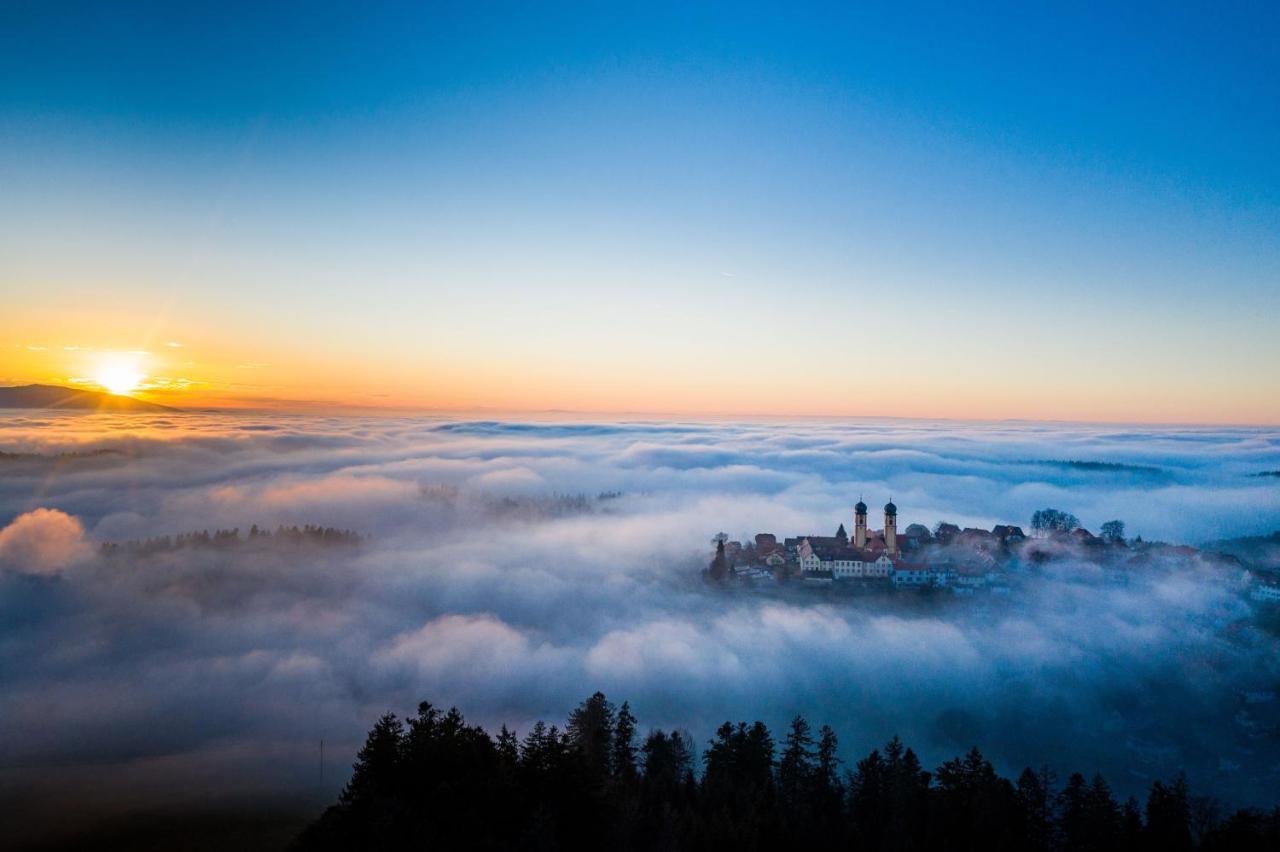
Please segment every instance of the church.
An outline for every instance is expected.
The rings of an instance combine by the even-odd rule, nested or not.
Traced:
[[[851,541],[842,523],[834,536],[807,536],[785,539],[787,552],[792,553],[802,574],[829,574],[834,579],[888,578],[900,556],[897,528],[897,507],[891,500],[885,505],[883,527],[879,530],[869,530],[867,522],[867,505],[860,499],[854,508],[854,535]]]

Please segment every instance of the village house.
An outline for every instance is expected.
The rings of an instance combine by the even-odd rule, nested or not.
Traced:
[[[1280,603],[1280,586],[1265,584],[1258,584],[1251,591],[1250,596],[1254,601],[1269,603]]]
[[[892,582],[896,586],[920,587],[934,585],[932,573],[927,565],[921,564],[900,562],[894,566],[891,575]]]
[[[997,538],[1006,543],[1013,544],[1025,540],[1026,537],[1021,527],[1010,525],[995,525],[992,530],[992,534]]]

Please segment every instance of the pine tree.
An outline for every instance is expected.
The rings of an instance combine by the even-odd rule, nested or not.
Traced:
[[[1016,786],[1016,799],[1023,818],[1023,834],[1029,850],[1047,850],[1052,846],[1054,813],[1053,808],[1053,790],[1054,782],[1051,770],[1045,765],[1038,773],[1026,767],[1019,777]]]
[[[853,834],[862,839],[866,848],[873,849],[881,848],[881,840],[887,821],[886,807],[889,795],[889,769],[879,750],[873,750],[869,755],[856,763],[855,770],[849,774],[848,782],[850,790],[849,805]]]
[[[1112,795],[1110,787],[1101,774],[1095,774],[1086,794],[1085,803],[1085,820],[1084,835],[1086,844],[1092,849],[1111,849],[1117,847],[1120,825],[1120,810]]]
[[[1144,828],[1142,818],[1141,809],[1137,800],[1131,796],[1126,801],[1122,808],[1120,820],[1120,849],[1131,850],[1140,848]]]
[[[729,572],[727,560],[725,552],[725,545],[724,540],[717,540],[716,553],[709,567],[709,575],[712,580],[718,582],[722,581],[727,577]]]
[[[515,766],[519,763],[519,744],[516,735],[503,724],[496,739],[496,746],[499,757],[504,765]]]
[[[1148,846],[1174,852],[1191,848],[1189,799],[1185,776],[1180,774],[1170,786],[1158,781],[1153,783],[1146,806],[1146,834]]]
[[[834,793],[841,795],[842,791],[838,773],[839,766],[842,762],[838,756],[838,740],[832,728],[828,725],[823,725],[819,733],[819,741],[817,751],[818,764],[817,768],[819,789],[825,793]]]
[[[598,783],[611,775],[611,754],[614,744],[614,709],[603,693],[597,691],[571,713],[565,732],[567,740],[580,754],[588,771]]]
[[[401,748],[404,737],[404,726],[392,712],[381,717],[371,730],[353,765],[352,776],[341,795],[341,801],[348,804],[355,804],[382,796],[393,790],[398,780]]]
[[[628,703],[624,701],[617,713],[614,727],[611,762],[615,777],[628,783],[635,779],[636,775],[635,717],[631,713]]]
[[[778,768],[778,785],[784,807],[796,807],[811,797],[816,769],[816,756],[808,722],[802,716],[796,715],[791,722]]]
[[[1088,790],[1084,777],[1079,773],[1073,773],[1069,778],[1066,785],[1059,795],[1059,831],[1062,838],[1065,850],[1081,850],[1087,848],[1085,827]]]

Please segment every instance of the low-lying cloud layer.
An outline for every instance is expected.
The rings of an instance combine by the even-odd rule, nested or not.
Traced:
[[[697,578],[711,534],[832,532],[861,494],[874,508],[893,496],[903,523],[1026,524],[1033,509],[1052,506],[1072,511],[1090,528],[1121,517],[1132,535],[1190,543],[1280,529],[1280,487],[1257,472],[1280,468],[1280,433],[1256,429],[1179,429],[875,421],[852,423],[493,422],[240,415],[0,415],[0,509],[0,805],[25,803],[29,829],[70,795],[90,814],[237,794],[332,795],[368,723],[385,709],[410,710],[420,698],[458,706],[485,725],[558,719],[595,688],[631,702],[643,725],[689,727],[702,740],[724,718],[762,718],[779,728],[796,711],[835,726],[850,761],[896,732],[935,762],[977,742],[1006,771],[1044,760],[1064,770],[1103,771],[1125,792],[1186,766],[1194,781],[1243,802],[1262,799],[1280,783],[1280,710],[1265,695],[1280,683],[1275,635],[1261,628],[1235,573],[1201,562],[1152,567],[1121,583],[1082,563],[1062,562],[1000,601],[831,600],[796,592],[752,593],[708,589]],[[354,549],[275,541],[100,556],[98,543],[250,525],[331,525],[371,536]],[[317,749],[323,737],[330,760],[321,790]]]

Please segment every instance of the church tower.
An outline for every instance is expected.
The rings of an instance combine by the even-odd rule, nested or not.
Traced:
[[[896,535],[897,509],[892,500],[885,505],[884,512],[884,539],[886,547],[886,552],[891,556],[897,556]]]
[[[854,508],[854,546],[860,549],[865,548],[867,537],[867,505],[860,499]]]

